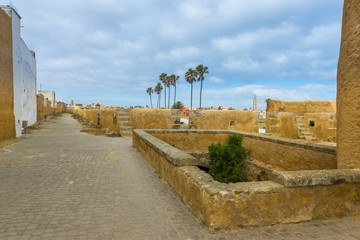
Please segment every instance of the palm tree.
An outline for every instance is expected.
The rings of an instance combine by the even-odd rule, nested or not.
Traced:
[[[205,67],[201,64],[196,67],[196,70],[198,77],[197,81],[200,81],[201,82],[200,93],[200,109],[201,107],[202,93],[202,89],[204,77],[204,74],[209,73],[208,68],[206,65]]]
[[[192,110],[192,105],[193,89],[193,82],[197,81],[196,80],[197,74],[197,72],[191,68],[185,73],[185,78],[187,82],[191,84],[191,105],[190,110]]]
[[[177,76],[174,74],[170,76],[172,80],[171,84],[173,85],[175,89],[174,98],[174,105],[176,101],[176,82],[179,80],[180,76]]]
[[[153,91],[152,87],[150,87],[145,91],[149,94],[150,98],[151,108],[153,108],[151,95],[153,94],[154,90]]]
[[[155,87],[155,92],[156,92],[158,96],[157,107],[160,108],[161,98],[161,92],[163,89],[163,85],[162,87],[161,83],[158,83]]]
[[[166,73],[162,73],[159,77],[160,81],[164,84],[165,95],[164,96],[164,106],[166,109],[166,85],[167,85],[166,81],[167,75]]]
[[[168,107],[166,108],[170,108],[170,87],[172,84],[172,80],[171,76],[167,76],[166,79],[166,86],[167,86],[169,90],[168,99]]]

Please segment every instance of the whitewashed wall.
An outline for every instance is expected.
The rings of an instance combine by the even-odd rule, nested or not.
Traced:
[[[21,70],[22,88],[22,121],[28,121],[28,126],[35,124],[37,120],[37,110],[36,87],[36,59],[34,55],[30,51],[23,40],[21,42],[21,64],[22,72]]]
[[[45,100],[49,100],[51,103],[51,107],[55,108],[56,106],[56,99],[55,92],[53,91],[39,91],[36,93],[43,95]]]
[[[22,126],[22,113],[23,109],[22,104],[22,84],[21,73],[22,69],[21,64],[21,44],[20,21],[20,17],[15,11],[11,10],[12,26],[13,51],[13,71],[14,83],[13,87],[14,95],[14,107],[15,123],[16,137],[21,136]]]

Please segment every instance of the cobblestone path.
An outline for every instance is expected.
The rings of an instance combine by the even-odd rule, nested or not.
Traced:
[[[166,239],[308,239],[360,239],[360,217],[354,217],[287,225],[280,225],[262,228],[249,228],[230,233],[209,233],[163,180],[159,178],[153,170],[131,144],[131,139],[94,136],[79,132],[81,126],[67,114],[61,119],[53,119],[43,124],[44,128],[25,135],[21,141],[0,150],[0,239]]]

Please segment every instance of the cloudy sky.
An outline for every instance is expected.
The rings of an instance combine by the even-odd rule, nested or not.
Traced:
[[[266,98],[289,100],[336,100],[336,75],[341,33],[342,1],[336,0],[167,0],[71,0],[54,1],[44,0],[15,0],[14,2],[22,18],[22,36],[29,48],[37,53],[38,88],[41,82],[42,90],[55,90],[58,100],[68,102],[73,101],[84,104],[100,102],[106,105],[127,106],[139,105],[143,106],[150,105],[146,89],[155,86],[161,73],[176,74],[180,76],[177,91],[177,99],[189,106],[190,100],[190,84],[185,82],[184,75],[188,68],[193,68],[202,63],[210,68],[204,82],[202,105],[206,107],[222,105],[235,108],[251,108],[253,96],[257,95],[260,109],[264,109]],[[199,82],[194,87],[194,106],[199,106]],[[156,106],[156,95],[152,99]]]

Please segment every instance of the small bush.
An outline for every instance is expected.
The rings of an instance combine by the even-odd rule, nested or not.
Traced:
[[[217,181],[225,183],[236,182],[244,182],[248,181],[247,174],[245,167],[244,161],[249,153],[242,145],[243,136],[237,134],[233,134],[228,136],[225,144],[213,144],[208,147],[209,151],[210,159],[212,163],[209,172],[215,179]]]

